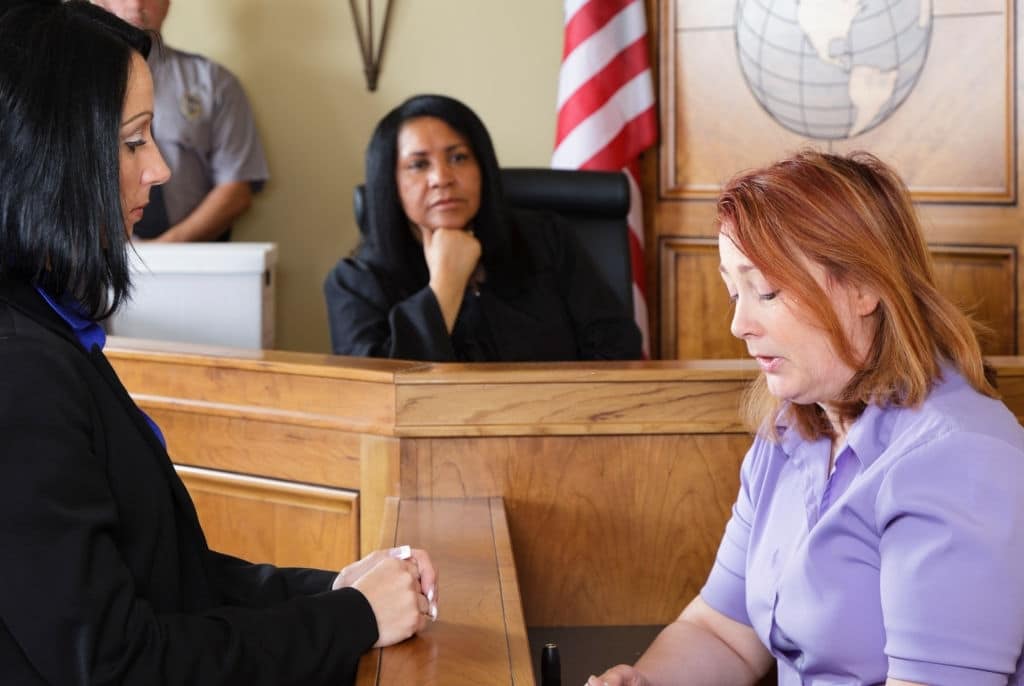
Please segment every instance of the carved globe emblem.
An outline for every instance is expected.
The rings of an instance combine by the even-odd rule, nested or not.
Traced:
[[[796,133],[815,139],[847,139],[880,125],[905,101],[919,78],[926,59],[931,38],[932,16],[931,0],[737,0],[735,33],[737,53],[743,75],[757,101],[779,124]]]

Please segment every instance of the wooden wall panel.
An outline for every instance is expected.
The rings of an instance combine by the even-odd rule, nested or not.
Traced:
[[[431,497],[504,496],[528,626],[668,623],[699,590],[709,571],[738,488],[739,463],[751,440],[747,434],[698,436],[500,437],[457,439],[414,439],[403,442],[402,497]]]
[[[337,570],[358,557],[358,493],[290,483],[189,467],[177,466],[177,470],[185,483],[194,502],[210,548],[255,561],[272,561],[279,566],[301,566]]]
[[[1022,424],[1024,424],[1024,357],[992,357],[987,360],[997,372],[997,388],[1001,396],[1001,399]]]
[[[636,381],[625,390],[620,382],[595,380],[588,383],[550,381],[544,384],[489,384],[483,383],[411,384],[400,389],[398,414],[405,435],[511,435],[534,434],[541,425],[545,433],[606,434],[643,432],[684,433],[738,430],[735,395],[744,385],[744,381],[706,380],[680,384],[664,380]],[[547,403],[536,402],[540,388]]]
[[[664,0],[658,3],[658,60],[661,68],[659,88],[662,137],[660,147],[660,200],[713,198],[722,182],[741,169],[763,165],[806,145],[839,152],[865,148],[896,164],[918,199],[1010,201],[1014,195],[1014,59],[1012,0],[993,3],[969,13],[937,2],[933,8],[927,59],[910,95],[883,124],[852,138],[840,140],[814,139],[783,127],[758,103],[740,67],[736,37],[736,3],[708,3],[703,0]]]
[[[1005,8],[1006,4],[1005,0],[931,0],[933,5],[934,10],[937,15],[946,16],[961,14],[976,14],[982,12],[997,12],[1001,11]]]
[[[318,426],[281,422],[255,412],[243,412],[227,416],[219,413],[217,408],[164,401],[143,397],[136,400],[161,428],[167,441],[168,451],[175,463],[294,481],[303,481],[341,488],[358,489],[360,481],[362,438],[359,434],[351,434]]]
[[[360,488],[362,494],[360,516],[360,536],[359,557],[363,556],[373,551],[376,547],[376,541],[387,516],[385,499],[399,495],[400,479],[399,474],[400,462],[399,443],[396,439],[379,437],[366,437],[362,442],[360,457],[361,468],[360,475]]]
[[[715,359],[747,357],[746,346],[730,334],[731,305],[718,271],[719,260],[716,240],[711,238],[663,237],[659,244],[661,255],[661,296],[664,309],[661,330],[661,349],[664,357],[676,359]],[[983,351],[989,355],[1012,355],[1017,353],[1017,297],[1016,292],[1017,250],[1012,246],[931,245],[930,249],[935,263],[937,280],[940,290],[989,328],[991,333],[983,342]]]
[[[849,139],[809,139],[782,126],[759,104],[744,76],[737,51],[737,2],[710,3],[699,0],[648,0],[648,17],[653,30],[661,135],[657,148],[644,156],[643,185],[647,246],[646,261],[652,340],[659,344],[653,355],[665,359],[726,356],[738,354],[727,338],[707,330],[722,318],[710,276],[709,258],[700,240],[714,237],[714,200],[723,182],[741,170],[767,164],[805,146],[841,153],[859,149],[871,151],[893,165],[907,182],[918,206],[929,243],[946,246],[962,244],[980,248],[976,259],[942,250],[936,252],[942,289],[960,302],[975,303],[975,312],[997,331],[986,347],[988,353],[1017,353],[1024,326],[1017,304],[1024,293],[1024,278],[1016,268],[1016,253],[1024,244],[1024,214],[1020,206],[1020,169],[1024,155],[1016,139],[1023,118],[1016,100],[1022,88],[1016,62],[1024,50],[1020,40],[1021,15],[1014,0],[934,0],[919,6],[932,9],[927,57],[914,87],[887,120]],[[980,253],[987,247],[1007,251],[1005,259]]]
[[[661,160],[659,194],[662,199],[710,199],[716,196],[722,183],[737,171],[777,157],[779,150],[797,149],[809,140],[780,127],[764,113],[746,85],[735,54],[732,6],[729,12],[728,23],[722,23],[722,9],[698,9],[697,6],[727,3],[708,3],[704,0],[696,0],[677,16],[678,6],[673,3],[661,3],[667,13],[660,35],[659,58],[662,69],[659,91],[662,139],[658,152]],[[686,20],[683,24],[677,23],[677,17]]]
[[[748,356],[746,345],[730,333],[731,309],[727,290],[719,272],[718,242],[716,238],[685,238],[663,237],[659,245],[662,256],[662,299],[664,310],[661,348],[663,357],[672,359],[743,358]]]
[[[884,124],[855,138],[831,143],[829,150],[839,153],[868,149],[898,169],[917,200],[968,203],[1010,203],[1016,198],[1013,71],[1013,45],[1009,42],[1006,7],[995,10],[965,14],[935,14],[927,63],[910,96]]]
[[[931,246],[936,269],[936,278],[943,292],[978,321],[988,327],[992,333],[983,341],[983,350],[988,355],[1014,355],[1018,352],[1016,319],[1017,315],[1017,253],[1015,247],[947,246]]]
[[[357,366],[362,360],[314,355],[313,360],[324,360],[321,365],[291,363],[297,354],[265,352],[266,360],[245,360],[226,358],[240,351],[228,351],[224,360],[214,357],[204,358],[194,355],[169,356],[156,353],[111,361],[126,388],[146,388],[145,396],[156,398],[189,398],[193,404],[215,403],[223,415],[238,411],[254,412],[263,408],[269,420],[273,414],[278,420],[345,428],[359,432],[384,432],[394,424],[393,392],[391,368],[411,367],[415,364],[389,361],[379,371],[365,372]],[[270,389],[265,384],[266,370],[274,368],[279,381]],[[341,362],[354,364],[351,368],[340,367]],[[109,345],[116,346],[120,340],[114,338]]]

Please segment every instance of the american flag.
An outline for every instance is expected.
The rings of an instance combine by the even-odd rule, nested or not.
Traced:
[[[634,316],[643,335],[644,355],[649,356],[649,335],[645,287],[643,214],[639,178],[639,155],[657,141],[657,123],[652,76],[649,61],[644,0],[564,0],[565,15],[563,56],[559,76],[557,130],[552,164],[554,168],[625,171],[630,183],[631,203],[628,217],[634,300]]]

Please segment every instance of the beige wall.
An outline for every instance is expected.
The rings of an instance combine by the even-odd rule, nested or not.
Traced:
[[[555,0],[395,0],[376,93],[367,91],[347,0],[174,0],[164,30],[165,41],[178,48],[207,54],[231,69],[242,81],[253,105],[268,157],[272,179],[235,232],[235,241],[270,241],[278,243],[276,348],[318,352],[330,351],[321,281],[338,258],[355,247],[357,236],[351,209],[351,188],[362,179],[362,154],[376,120],[407,96],[420,92],[440,92],[455,96],[473,107],[490,128],[501,164],[548,166],[554,135],[556,89],[562,37],[562,2]],[[385,0],[375,0],[378,12]]]

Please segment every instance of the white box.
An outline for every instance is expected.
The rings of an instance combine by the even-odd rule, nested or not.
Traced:
[[[274,295],[277,249],[275,243],[167,243],[137,242],[129,250],[133,288],[131,298],[108,322],[108,333],[120,336],[258,349],[272,348],[274,343]]]

